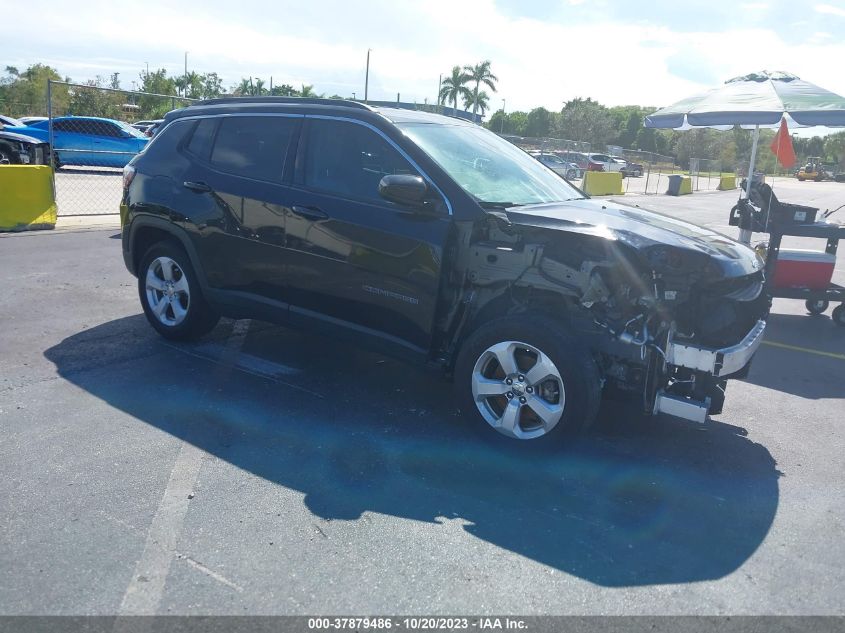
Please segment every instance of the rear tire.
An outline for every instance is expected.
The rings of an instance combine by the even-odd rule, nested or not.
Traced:
[[[560,322],[537,316],[520,315],[495,320],[485,324],[471,334],[462,346],[457,359],[454,377],[456,397],[461,412],[486,433],[495,430],[511,438],[537,440],[586,432],[594,422],[601,400],[601,378],[594,359],[578,339],[562,331]]]
[[[170,241],[163,241],[152,246],[143,256],[138,271],[138,288],[140,300],[146,317],[154,329],[165,338],[173,340],[192,340],[200,337],[212,330],[220,318],[205,301],[200,285],[189,258],[180,245]]]
[[[805,306],[808,312],[813,315],[820,315],[828,309],[829,305],[829,301],[825,300],[808,300],[805,302]]]

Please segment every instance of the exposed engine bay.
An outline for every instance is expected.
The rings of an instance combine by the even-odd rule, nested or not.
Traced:
[[[541,309],[560,318],[562,326],[577,332],[591,350],[603,376],[605,391],[638,399],[646,413],[664,412],[704,423],[708,413],[721,413],[727,379],[746,375],[751,358],[761,339],[770,302],[763,291],[763,267],[756,261],[739,266],[733,251],[737,243],[716,234],[704,248],[699,241],[693,249],[680,238],[677,244],[602,225],[568,222],[518,213],[491,213],[486,227],[466,251],[465,269],[480,311],[513,313]]]

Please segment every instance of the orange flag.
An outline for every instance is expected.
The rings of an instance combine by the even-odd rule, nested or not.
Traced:
[[[788,131],[787,121],[783,117],[779,130],[775,136],[770,147],[771,151],[775,154],[779,162],[786,168],[792,167],[796,161],[796,156],[794,151],[791,137]]]

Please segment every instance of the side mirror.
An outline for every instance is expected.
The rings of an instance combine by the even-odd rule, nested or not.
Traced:
[[[411,175],[387,175],[382,178],[379,184],[378,189],[379,194],[385,199],[400,205],[415,207],[421,207],[425,201],[428,193],[428,187],[422,177]]]

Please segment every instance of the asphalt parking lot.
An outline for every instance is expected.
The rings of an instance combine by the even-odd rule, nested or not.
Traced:
[[[612,403],[603,408],[595,434],[574,443],[539,451],[529,443],[492,441],[457,417],[446,382],[375,353],[255,321],[225,321],[199,344],[170,344],[156,335],[141,315],[134,279],[124,269],[117,232],[112,229],[0,235],[0,511],[0,614],[177,614],[454,613],[479,614],[843,614],[845,577],[845,332],[826,316],[808,317],[801,302],[776,300],[767,336],[747,380],[730,383],[725,411],[704,427],[666,417],[642,418]],[[673,198],[630,196],[626,200],[735,234],[726,221],[735,191]],[[786,200],[830,207],[845,203],[845,184],[784,182],[775,189]],[[835,279],[845,284],[842,256]]]

